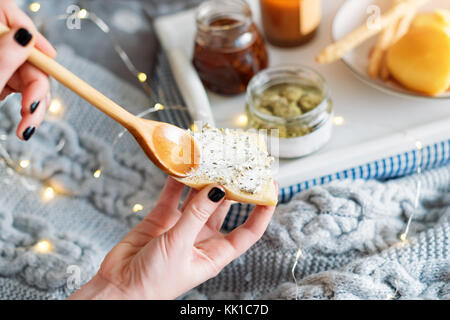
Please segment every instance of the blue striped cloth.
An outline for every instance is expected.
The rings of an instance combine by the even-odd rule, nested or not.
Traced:
[[[384,180],[399,177],[417,172],[419,169],[424,170],[441,166],[450,163],[450,140],[445,140],[434,144],[425,146],[421,149],[416,149],[400,154],[386,158],[380,159],[367,164],[351,168],[338,172],[309,180],[287,187],[280,189],[279,198],[280,203],[286,203],[296,194],[312,187],[329,183],[333,181],[347,179],[373,179]],[[187,109],[184,105],[183,99],[177,87],[174,79],[167,59],[164,53],[160,52],[157,58],[156,70],[154,80],[156,95],[160,102],[169,107],[159,113],[161,121],[172,123],[185,128],[189,128],[192,122]],[[223,226],[225,230],[230,230],[242,224],[247,218],[253,207],[252,205],[244,204],[234,204],[226,218]]]

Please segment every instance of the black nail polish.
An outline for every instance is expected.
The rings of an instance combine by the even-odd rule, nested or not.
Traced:
[[[38,107],[40,103],[40,101],[35,101],[37,102],[32,103],[30,107],[30,113],[33,114]]]
[[[24,47],[28,45],[28,44],[31,40],[33,36],[27,30],[23,28],[20,28],[16,33],[14,36],[14,38],[20,45],[24,46]]]
[[[35,127],[33,126],[29,127],[23,132],[23,137],[25,141],[29,140],[34,133],[35,131]]]
[[[212,201],[214,202],[218,202],[225,196],[225,192],[222,189],[215,187],[213,189],[212,188],[208,194],[208,198]]]

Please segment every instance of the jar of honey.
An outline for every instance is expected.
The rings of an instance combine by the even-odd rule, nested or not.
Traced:
[[[252,19],[252,13],[248,4],[243,0],[210,0],[204,2],[198,7],[196,15],[197,32],[196,36],[193,63],[205,87],[212,91],[221,94],[230,95],[244,93],[251,78],[258,72],[268,66],[268,56],[263,39]]]
[[[321,0],[260,0],[262,19],[264,30],[267,40],[274,45],[284,47],[296,46],[307,42],[313,38],[320,23],[321,19]]]

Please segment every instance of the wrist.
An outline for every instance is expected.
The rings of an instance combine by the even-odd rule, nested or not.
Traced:
[[[113,300],[124,299],[126,298],[121,290],[111,283],[103,278],[97,273],[93,278],[79,289],[72,294],[68,299],[71,300]]]

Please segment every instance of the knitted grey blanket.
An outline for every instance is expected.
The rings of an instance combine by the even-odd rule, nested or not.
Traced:
[[[254,247],[223,270],[219,275],[184,295],[183,299],[261,299],[377,299],[450,299],[450,165],[415,175],[387,182],[367,181],[343,181],[311,189],[295,196],[289,203],[280,205],[265,235]],[[148,160],[130,136],[126,134],[112,147],[122,128],[97,110],[64,88],[52,83],[53,95],[64,103],[63,118],[49,118],[27,144],[15,138],[15,129],[19,116],[19,97],[10,97],[0,109],[0,158],[0,209],[0,299],[64,299],[95,274],[104,256],[154,205],[165,178]],[[149,107],[150,103],[140,92],[99,66],[79,58],[69,48],[60,48],[58,58],[60,62],[84,77],[89,82],[134,113],[138,113]],[[406,243],[399,244],[399,235],[403,233],[411,215],[413,218]],[[50,252],[42,253],[35,246],[44,239],[54,247]],[[56,191],[55,198],[45,200],[42,194],[48,185]],[[295,269],[296,285],[291,273],[299,247],[302,252]],[[415,199],[418,182],[423,190],[416,207]],[[145,209],[135,213],[133,206],[139,202]],[[20,168],[20,160],[29,160],[29,166]],[[97,179],[92,174],[100,168],[102,175]]]

